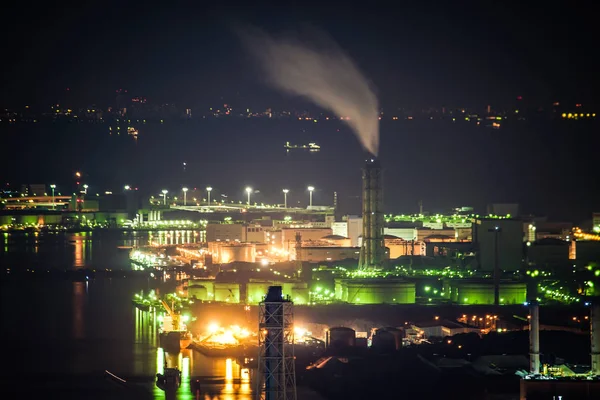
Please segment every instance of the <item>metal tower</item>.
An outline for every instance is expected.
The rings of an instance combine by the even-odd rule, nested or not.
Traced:
[[[282,297],[282,286],[270,286],[263,302],[259,303],[259,341],[260,349],[258,363],[257,388],[256,392],[258,400],[296,400],[296,385],[294,351],[293,304],[289,299]]]
[[[384,229],[383,200],[382,171],[379,161],[375,159],[368,159],[363,170],[363,211],[362,215],[363,221],[362,246],[360,252],[359,269],[378,269],[382,268],[385,257],[384,237],[383,233]]]

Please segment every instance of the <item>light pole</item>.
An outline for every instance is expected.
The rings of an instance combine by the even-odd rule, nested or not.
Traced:
[[[84,190],[84,194],[87,195],[87,188],[90,187],[86,184],[83,185]]]
[[[212,189],[213,188],[209,186],[209,187],[206,188],[207,193],[208,205],[209,207],[210,205],[211,200],[210,198]]]
[[[250,199],[252,191],[252,188],[248,187],[247,186],[245,190],[247,193],[247,203],[249,207],[250,205]]]
[[[313,208],[312,207],[312,195],[315,188],[312,186],[308,186],[309,194],[309,207]]]
[[[183,187],[182,189],[184,196],[184,206],[186,206],[187,202],[187,193],[188,189],[187,187]]]
[[[284,208],[287,208],[287,195],[289,192],[289,190],[287,189],[283,189],[284,197]]]
[[[162,190],[163,198],[163,205],[166,205],[166,195],[168,192],[168,190],[164,189]]]
[[[53,211],[55,208],[55,190],[56,186],[57,185],[53,184],[51,185],[50,185],[52,193],[52,203]]]

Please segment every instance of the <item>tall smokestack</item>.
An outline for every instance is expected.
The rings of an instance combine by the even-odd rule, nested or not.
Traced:
[[[372,158],[367,160],[363,172],[363,211],[362,215],[363,221],[362,246],[360,252],[359,269],[377,269],[382,268],[385,256],[385,252],[383,232],[384,228],[383,205],[382,170],[378,160]]]
[[[600,298],[595,298],[592,304],[590,328],[591,334],[591,373],[596,376],[600,376]]]
[[[536,375],[540,373],[540,362],[539,339],[539,305],[537,300],[533,300],[529,303],[530,305],[529,335],[530,349],[529,353],[530,357],[530,373]]]

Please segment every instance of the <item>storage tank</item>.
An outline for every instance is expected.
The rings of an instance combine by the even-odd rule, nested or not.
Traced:
[[[352,304],[380,304],[384,303],[395,304],[415,304],[415,282],[409,282],[399,279],[382,279],[368,278],[366,279],[347,279],[342,282],[342,300]]]
[[[389,348],[394,350],[398,350],[402,348],[402,342],[404,335],[404,331],[400,329],[393,327],[385,327],[377,329],[375,334],[373,338],[373,343],[375,346],[382,345]]]
[[[224,245],[220,246],[219,251],[219,263],[244,262],[254,263],[256,260],[256,255],[255,246],[252,244],[237,244],[235,245]]]
[[[462,304],[494,304],[494,283],[489,279],[488,281],[457,281],[456,286],[456,295],[453,289],[453,301]],[[521,282],[501,282],[499,286],[500,304],[506,305],[511,304],[523,304],[526,300],[527,289],[525,283]]]
[[[392,330],[389,330],[387,327],[382,329],[378,329],[373,336],[372,341],[372,347],[375,351],[385,353],[393,352],[397,350],[401,347],[401,336],[400,339],[400,343],[398,346],[398,334]]]
[[[262,301],[263,301],[264,297],[268,291],[269,286],[273,286],[273,281],[265,281],[255,282],[251,281],[246,284],[246,300],[248,304],[257,304]]]
[[[214,300],[220,302],[239,303],[240,287],[239,283],[214,283]]]
[[[188,297],[191,298],[195,298],[198,300],[203,300],[201,301],[209,300],[208,297],[208,290],[206,286],[195,284],[191,284],[193,285],[188,285]]]
[[[340,348],[341,347],[354,347],[356,343],[356,337],[355,330],[347,327],[335,327],[330,329],[327,333],[327,346]]]

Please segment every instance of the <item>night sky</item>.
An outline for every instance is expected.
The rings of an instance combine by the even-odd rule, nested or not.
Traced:
[[[124,88],[157,104],[173,102],[182,108],[204,109],[226,103],[245,108],[304,109],[310,103],[280,93],[264,84],[260,71],[253,67],[233,31],[240,24],[252,24],[274,33],[314,26],[329,33],[351,56],[376,88],[382,109],[440,107],[512,108],[520,95],[525,105],[547,107],[557,101],[566,106],[581,103],[597,112],[599,82],[595,60],[600,33],[592,2],[539,2],[537,6],[502,2],[419,2],[401,3],[371,1],[358,3],[347,2],[224,2],[202,8],[190,2],[168,2],[168,6],[145,2],[109,1],[75,5],[44,3],[6,6],[0,26],[3,39],[0,105],[13,109],[28,105],[42,109],[59,102],[75,108],[94,104],[103,109],[114,103],[116,89]],[[471,132],[457,132],[428,147],[424,154],[414,154],[411,147],[401,150],[409,153],[409,161],[389,160],[387,165],[391,171],[406,171],[409,165],[419,165],[425,178],[417,176],[408,196],[404,187],[387,190],[396,206],[391,212],[413,212],[418,198],[445,208],[465,204],[443,204],[443,191],[468,193],[479,203],[519,199],[531,210],[563,218],[584,218],[596,211],[600,177],[594,162],[600,144],[595,128],[571,130],[567,126],[551,131],[539,126],[502,140],[502,131],[486,143],[494,149],[477,147]],[[17,174],[6,166],[2,178],[19,181],[59,180],[47,163],[41,168],[30,159],[30,167]],[[275,180],[293,173],[270,165],[271,175],[263,175],[255,165],[257,179]],[[420,160],[443,160],[449,147],[462,156],[447,164]],[[66,165],[70,156],[65,153],[61,172],[79,169],[80,165]],[[39,153],[59,155],[68,145],[55,149],[43,148]],[[451,163],[453,179],[437,177]],[[230,187],[242,187],[249,182],[243,179],[230,183]],[[247,131],[261,141],[261,131]],[[182,160],[174,156],[171,164],[179,166]],[[15,140],[13,156],[20,156]],[[361,176],[358,168],[347,176]],[[279,193],[280,186],[273,186],[272,193]],[[184,141],[172,146],[189,147]],[[7,146],[13,138],[2,138]],[[299,187],[307,182],[298,180]]]
[[[197,105],[235,96],[250,107],[258,107],[280,100],[281,96],[261,84],[231,30],[236,23],[251,23],[271,31],[292,30],[311,24],[327,31],[350,53],[378,89],[382,104],[391,106],[507,104],[519,95],[534,102],[574,101],[581,102],[595,101],[598,84],[593,72],[594,38],[600,37],[591,2],[539,2],[538,6],[508,5],[503,2],[426,2],[392,3],[379,1],[359,2],[285,2],[285,7],[277,2],[220,2],[220,6],[193,7],[193,2],[169,2],[167,6],[140,2],[106,1],[74,6],[41,3],[34,8],[14,2],[4,10],[2,24],[3,50],[1,103],[7,106],[55,100],[69,86],[73,100],[100,104],[112,100],[112,88],[126,87],[132,92],[163,101]]]

